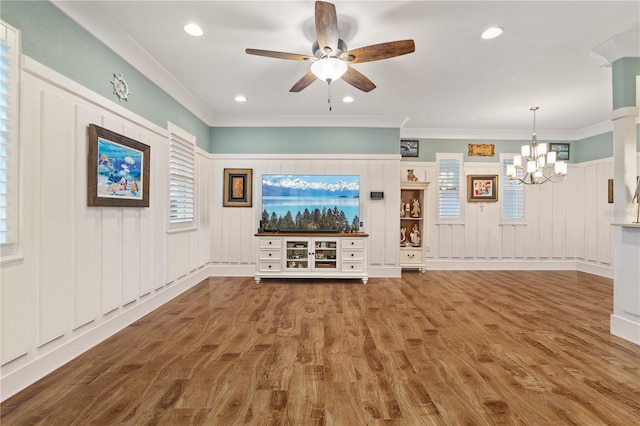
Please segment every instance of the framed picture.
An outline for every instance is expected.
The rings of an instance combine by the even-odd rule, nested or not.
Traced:
[[[400,140],[400,152],[402,157],[419,157],[419,140]]]
[[[229,169],[225,168],[224,170],[223,207],[252,207],[252,169]]]
[[[608,188],[607,197],[609,205],[614,203],[613,193],[614,195],[614,180],[612,179],[608,179]]]
[[[88,206],[117,207],[149,207],[150,171],[150,147],[142,143],[93,124],[89,125],[87,200]]]
[[[498,202],[498,175],[467,175],[467,202]]]
[[[570,143],[549,143],[549,151],[555,151],[557,160],[569,161],[570,157]]]

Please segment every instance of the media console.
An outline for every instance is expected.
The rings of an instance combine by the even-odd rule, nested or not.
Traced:
[[[258,257],[256,263],[255,281],[259,284],[262,278],[346,278],[361,279],[364,285],[368,279],[367,271],[366,238],[368,234],[359,232],[349,233],[317,233],[303,232],[299,233],[291,232],[282,233],[276,232],[260,232],[254,235],[258,237]]]

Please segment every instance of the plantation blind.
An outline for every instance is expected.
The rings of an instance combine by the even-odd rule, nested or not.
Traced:
[[[18,64],[19,52],[18,31],[0,21],[0,244],[5,245],[17,242],[18,238],[18,136],[17,132],[18,96]],[[13,252],[3,247],[2,254]]]
[[[461,197],[462,193],[461,186],[461,176],[462,158],[461,154],[437,154],[436,158],[437,162],[438,190],[438,219],[461,219]]]
[[[509,180],[507,173],[507,166],[513,164],[513,157],[502,157],[502,211],[501,213],[503,221],[520,221],[524,220],[524,197],[525,199],[524,185],[515,180]],[[523,170],[519,167],[516,171],[516,175],[519,179],[523,177]]]
[[[170,146],[170,200],[169,219],[170,227],[177,228],[195,225],[195,143],[188,140],[171,131]]]

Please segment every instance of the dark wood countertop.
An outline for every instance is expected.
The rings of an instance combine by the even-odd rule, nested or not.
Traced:
[[[276,231],[272,232],[268,231],[256,233],[253,235],[260,237],[267,237],[271,236],[276,237],[286,237],[290,236],[297,237],[305,237],[303,236],[312,237],[342,237],[340,238],[349,237],[368,237],[369,234],[362,232],[338,232],[334,233],[320,232],[317,233],[313,232],[280,232]]]

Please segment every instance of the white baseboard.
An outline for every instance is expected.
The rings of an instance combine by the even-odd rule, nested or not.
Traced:
[[[610,333],[625,340],[629,341],[637,345],[640,345],[640,323],[634,322],[616,315],[612,314],[610,317]]]
[[[609,264],[608,266],[593,264],[581,261],[571,260],[550,260],[528,259],[511,260],[511,259],[450,259],[426,259],[427,270],[575,270],[609,278],[613,278],[613,269]]]
[[[136,304],[129,305],[121,313],[74,337],[68,341],[30,361],[27,354],[2,367],[2,377],[0,377],[0,402],[4,401],[110,337],[187,290],[209,277],[211,272],[205,268],[195,272],[176,283],[170,284],[162,290]]]

